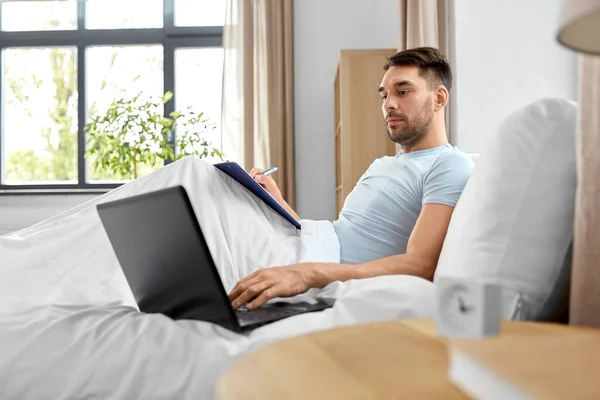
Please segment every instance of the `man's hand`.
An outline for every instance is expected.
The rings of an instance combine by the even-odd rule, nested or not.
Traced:
[[[258,168],[253,168],[250,172],[251,177],[253,178],[279,202],[283,200],[281,192],[277,185],[275,181],[270,175],[266,176],[261,175],[265,170]]]
[[[229,294],[229,298],[232,303],[232,306],[235,310],[244,305],[250,310],[260,307],[269,300],[278,297],[291,297],[305,292],[311,288],[314,284],[313,280],[314,272],[311,264],[299,264],[281,267],[267,268],[258,270],[239,281]]]
[[[270,175],[266,176],[261,174],[265,171],[260,168],[253,168],[250,172],[250,176],[254,179],[273,196],[278,203],[285,209],[289,212],[292,217],[298,221],[302,220],[298,215],[289,205],[283,198],[282,194],[275,181]]]

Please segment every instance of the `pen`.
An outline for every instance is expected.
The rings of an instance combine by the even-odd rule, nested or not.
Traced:
[[[263,171],[261,175],[266,176],[270,175],[278,170],[278,168],[276,167],[272,167],[268,169],[264,171]]]

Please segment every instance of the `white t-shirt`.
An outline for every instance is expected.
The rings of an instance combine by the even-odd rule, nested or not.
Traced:
[[[450,144],[429,149],[379,158],[372,163],[348,196],[338,218],[333,224],[340,243],[340,262],[345,263],[356,264],[399,254],[405,253],[408,241],[417,219],[424,204],[435,203],[455,206],[472,171],[474,164],[469,156]]]

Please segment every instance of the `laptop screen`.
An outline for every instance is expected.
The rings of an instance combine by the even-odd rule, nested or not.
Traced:
[[[162,313],[173,319],[192,319],[212,322],[236,330],[240,328],[232,309],[192,206],[184,188],[178,186],[150,193],[98,205],[98,212],[114,251],[138,305],[140,311],[148,313]]]

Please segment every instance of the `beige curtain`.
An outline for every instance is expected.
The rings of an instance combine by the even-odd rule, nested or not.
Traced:
[[[574,254],[572,272],[570,310],[569,321],[573,324],[591,326],[600,328],[600,153],[600,56],[582,55],[580,59],[579,82],[579,104],[580,108],[578,134],[577,139],[578,185],[576,202],[574,234]]]
[[[454,0],[400,0],[400,28],[399,51],[410,48],[428,46],[437,48],[446,55],[455,75],[455,70],[454,19]],[[454,83],[446,111],[446,126],[449,140],[452,144],[452,136],[456,128],[456,87]]]
[[[248,170],[255,166],[265,168],[276,166],[280,170],[272,176],[277,182],[286,201],[294,208],[294,164],[293,99],[293,53],[292,0],[227,0],[227,15],[223,33],[224,63],[222,113],[222,147],[227,159],[238,163]]]

